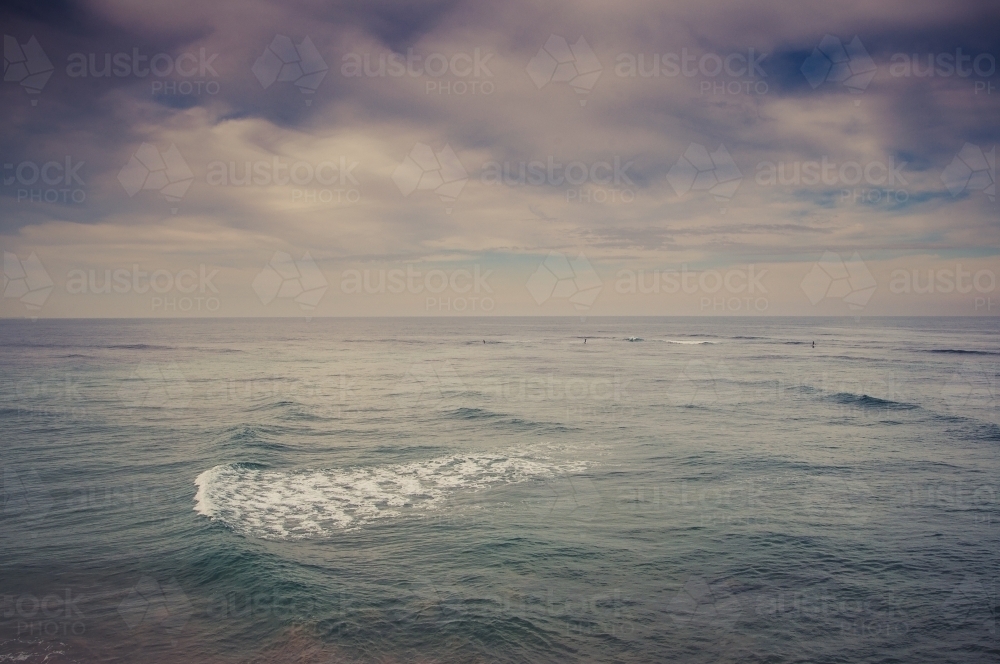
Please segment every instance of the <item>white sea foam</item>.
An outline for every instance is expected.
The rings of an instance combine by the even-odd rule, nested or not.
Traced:
[[[338,530],[359,527],[374,520],[439,508],[447,497],[458,491],[468,491],[582,470],[584,464],[558,463],[548,459],[504,454],[449,455],[414,463],[342,469],[279,471],[251,468],[236,464],[215,466],[196,477],[195,512],[226,524],[235,531],[248,536],[278,540],[326,537]]]
[[[668,344],[694,345],[702,345],[715,344],[718,343],[713,341],[695,340],[682,340],[662,339],[657,340]]]

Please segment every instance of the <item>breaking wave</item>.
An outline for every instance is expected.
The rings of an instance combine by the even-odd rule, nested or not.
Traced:
[[[273,540],[309,539],[327,537],[340,530],[357,528],[376,520],[433,510],[441,506],[448,496],[460,491],[473,491],[499,485],[552,477],[583,469],[583,463],[558,463],[549,459],[499,453],[489,454],[450,455],[412,463],[338,469],[311,469],[292,471],[268,470],[257,465],[240,463],[215,466],[196,477],[195,512],[222,523],[244,536]]]

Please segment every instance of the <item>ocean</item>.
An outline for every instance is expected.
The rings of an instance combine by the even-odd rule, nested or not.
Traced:
[[[997,318],[861,318],[552,318],[52,320],[0,321],[0,457],[4,498],[0,522],[0,662],[995,662],[1000,656],[996,611],[1000,555],[1000,423]]]

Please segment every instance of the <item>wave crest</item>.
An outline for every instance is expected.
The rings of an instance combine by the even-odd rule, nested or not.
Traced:
[[[264,539],[279,540],[317,538],[329,536],[339,530],[359,527],[374,520],[438,508],[453,493],[463,490],[474,490],[538,478],[546,478],[582,469],[583,464],[560,464],[550,460],[503,454],[470,454],[445,456],[412,463],[341,469],[311,469],[295,471],[278,471],[241,463],[216,466],[198,475],[194,510],[202,515],[221,522],[240,534]]]

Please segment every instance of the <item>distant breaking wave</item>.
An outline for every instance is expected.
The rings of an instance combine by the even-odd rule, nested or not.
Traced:
[[[240,463],[216,466],[198,475],[195,512],[220,522],[242,535],[271,540],[323,538],[341,530],[357,528],[376,520],[436,509],[451,495],[459,491],[474,491],[493,486],[551,477],[585,468],[583,463],[557,463],[547,459],[497,453],[445,456],[413,463],[339,469],[311,469],[296,471],[278,471]]]
[[[932,349],[925,352],[944,354],[959,354],[982,355],[1000,355],[1000,352],[993,351],[977,350],[951,349]]]
[[[912,410],[919,407],[913,404],[884,399],[864,394],[859,395],[854,393],[846,392],[841,392],[832,395],[832,399],[842,404],[870,408],[878,408],[890,410]]]

